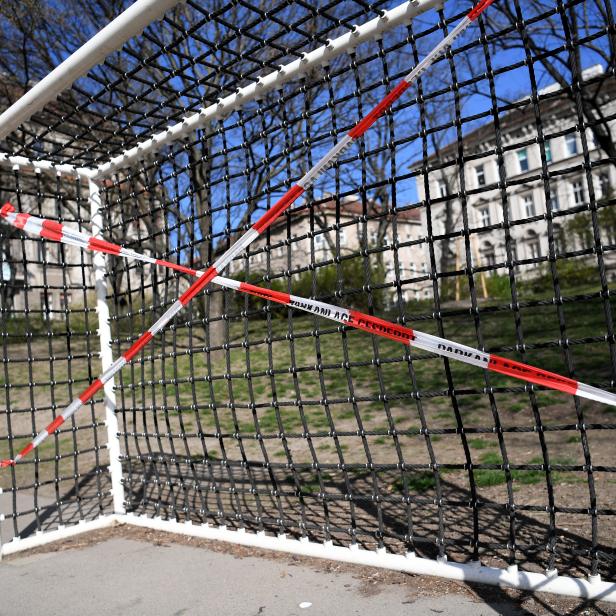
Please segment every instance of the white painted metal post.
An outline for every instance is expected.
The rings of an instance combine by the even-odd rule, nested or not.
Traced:
[[[127,514],[123,516],[117,516],[118,521],[140,527],[175,533],[212,540],[226,541],[234,544],[341,562],[405,572],[417,575],[427,575],[468,582],[475,582],[507,588],[514,588],[534,592],[547,592],[562,595],[616,603],[616,583],[602,581],[599,575],[585,579],[558,575],[556,569],[545,573],[522,571],[515,564],[505,569],[482,565],[478,562],[466,563],[447,562],[446,558],[434,560],[417,556],[412,552],[405,555],[389,553],[383,548],[375,551],[360,549],[356,543],[348,547],[334,545],[331,540],[320,544],[304,538],[298,539],[289,538],[285,535],[271,536],[262,531],[255,533],[248,532],[243,529],[232,530],[224,526],[211,526],[207,523],[198,525],[187,522]]]
[[[137,0],[133,4],[72,54],[0,115],[0,140],[4,138],[31,118],[33,114],[43,109],[46,104],[54,100],[75,81],[87,73],[92,67],[101,62],[111,53],[119,50],[126,41],[142,32],[150,23],[162,17],[165,12],[177,4],[180,0]]]
[[[307,72],[356,47],[363,42],[373,40],[397,26],[407,24],[415,17],[434,7],[442,4],[443,0],[410,0],[382,13],[383,14],[328,42],[323,46],[302,54],[301,58],[280,66],[279,70],[259,76],[256,80],[195,113],[186,116],[172,126],[154,135],[99,166],[97,178],[107,176],[120,167],[128,167],[132,162],[160,149],[166,145],[173,143],[192,135],[200,128],[213,119],[227,116],[250,101],[259,99],[290,81],[299,78]]]
[[[112,377],[104,386],[104,399],[108,440],[108,449],[110,461],[109,470],[111,478],[114,513],[124,513],[124,487],[122,481],[122,468],[120,460],[120,441],[118,435],[118,421],[115,413],[116,403],[114,388],[115,381]],[[105,278],[106,268],[105,256],[101,253],[94,253],[92,259],[97,305],[102,371],[106,371],[113,362],[111,346],[111,331],[109,322],[110,314],[106,299],[107,287]],[[102,234],[102,219],[100,195],[100,190],[98,184],[90,179],[89,184],[89,193],[92,234],[95,238],[100,238]]]
[[[13,156],[0,151],[0,164],[5,164],[10,166],[31,169],[37,171],[50,173],[54,172],[60,175],[81,176],[86,178],[95,177],[98,170],[84,167],[76,167],[73,165],[62,163],[58,163],[48,160],[41,159],[35,160],[20,156]]]

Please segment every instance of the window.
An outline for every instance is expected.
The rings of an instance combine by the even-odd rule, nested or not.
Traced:
[[[516,208],[513,206],[515,205],[513,200],[508,200],[507,205],[507,210],[508,218],[510,221],[514,219],[516,214]]]
[[[536,211],[534,201],[532,195],[527,195],[523,197],[523,209],[526,217],[533,217],[536,215]]]
[[[47,148],[48,146],[46,142],[38,141],[34,141],[31,146],[34,151],[39,154],[43,155],[47,153]]]
[[[608,173],[601,173],[599,176],[599,180],[600,198],[608,198],[610,191],[610,181]]]
[[[510,243],[511,251],[511,256],[513,261],[516,262],[518,261],[518,254],[517,241],[513,238]]]
[[[549,198],[548,202],[551,210],[554,211],[558,211],[560,208],[560,206],[556,189],[550,189],[549,194]]]
[[[340,229],[339,232],[339,240],[340,246],[342,246],[346,245],[346,234],[345,229]]]
[[[446,181],[442,179],[437,181],[437,185],[438,195],[441,197],[446,197],[447,195],[447,186]]]
[[[572,185],[573,199],[574,205],[583,205],[586,201],[586,195],[584,186],[583,181],[579,180],[573,182]]]
[[[529,255],[531,259],[537,259],[541,257],[541,253],[539,237],[535,233],[531,233],[528,242],[528,247]]]
[[[475,171],[477,183],[478,186],[485,186],[486,182],[485,172],[483,163],[480,165],[475,166]]]
[[[544,148],[545,152],[546,160],[548,163],[552,162],[552,158],[551,143],[548,139],[544,143]]]
[[[571,133],[566,135],[565,139],[566,149],[567,155],[571,156],[578,153],[577,138],[576,133]]]
[[[314,236],[314,244],[316,249],[323,249],[325,246],[325,238],[324,234],[319,234]]]
[[[370,232],[370,244],[374,246],[377,244],[377,232],[374,230]]]
[[[517,154],[520,172],[525,172],[529,170],[528,152],[526,148],[525,148],[518,151]]]
[[[485,227],[490,225],[491,223],[490,215],[489,206],[486,206],[479,209],[480,221],[481,225]]]
[[[9,255],[7,250],[3,248],[0,252],[0,261],[1,265],[0,270],[0,280],[7,282],[11,280],[12,276],[12,270],[11,265],[9,262]]]
[[[298,247],[297,235],[295,234],[293,234],[292,238],[292,242],[291,247],[292,251],[297,251]]]
[[[53,319],[54,315],[53,312],[54,308],[53,303],[53,294],[45,292],[40,292],[40,305],[43,318],[47,320]]]
[[[590,131],[590,141],[595,149],[597,149],[599,148],[599,144],[598,142],[595,134],[594,131]]]
[[[496,263],[494,246],[488,241],[485,241],[481,249],[481,253],[483,264],[488,266],[493,267]]]
[[[564,237],[563,230],[561,226],[556,223],[553,227],[554,248],[556,254],[563,252],[564,244]]]
[[[422,265],[422,271],[425,275],[426,274],[428,270],[427,271],[427,266],[426,262],[423,262]]]

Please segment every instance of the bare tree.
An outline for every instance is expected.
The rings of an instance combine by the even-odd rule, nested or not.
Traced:
[[[528,0],[524,4],[524,15],[519,14],[518,5],[506,2],[495,3],[485,15],[490,30],[499,35],[491,37],[492,51],[515,50],[528,53],[552,81],[560,86],[564,95],[570,99],[572,110],[577,107],[578,97],[584,117],[597,143],[606,154],[612,164],[616,165],[616,146],[604,109],[607,86],[613,78],[613,72],[616,68],[616,34],[612,26],[614,21],[613,6],[609,0],[589,0],[579,3],[571,3],[554,12],[554,3],[543,0]],[[570,87],[579,81],[583,65],[583,57],[595,57],[606,69],[601,76],[596,76],[588,87]],[[536,15],[542,15],[541,19],[533,20],[529,18]],[[559,48],[568,50],[562,53],[554,53]]]

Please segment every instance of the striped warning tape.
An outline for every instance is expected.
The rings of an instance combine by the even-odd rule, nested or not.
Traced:
[[[95,395],[127,362],[132,360],[175,316],[185,306],[224,270],[229,263],[246,249],[249,245],[293,204],[320,175],[336,161],[344,149],[366,132],[431,64],[444,53],[455,40],[494,0],[481,0],[427,56],[346,135],[266,212],[254,223],[252,227],[216,260],[171,306],[154,324],[135,341],[123,355],[119,358],[77,398],[45,429],[38,434],[34,440],[15,456],[14,460],[0,460],[0,468],[15,464],[43,441]],[[23,230],[52,240],[61,241],[64,236],[60,223],[52,221],[39,222],[27,214],[15,213],[15,221]],[[86,246],[81,245],[80,233],[74,236],[75,243],[83,248],[93,248],[90,244]],[[103,250],[110,247],[103,244],[98,247]]]
[[[320,316],[358,329],[466,363],[549,388],[616,406],[616,395],[546,370],[472,348],[450,340],[411,329],[368,314],[322,302],[269,289],[219,276],[215,276],[211,281],[216,284]],[[147,256],[106,241],[100,240],[56,222],[17,213],[11,204],[7,203],[0,210],[0,216],[9,223],[25,230],[28,226],[32,233],[81,248],[115,255],[158,265],[201,278],[206,272],[181,265],[165,260]]]

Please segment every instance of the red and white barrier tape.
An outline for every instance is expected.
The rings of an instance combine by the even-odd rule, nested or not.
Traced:
[[[453,341],[405,327],[361,312],[256,286],[242,282],[231,281],[219,277],[213,281],[231,288],[324,317],[367,332],[475,366],[559,391],[616,406],[616,395],[600,389],[551,372],[493,354],[484,352]]]
[[[237,255],[241,253],[264,231],[291,206],[320,175],[336,161],[344,149],[365,133],[368,129],[436,59],[440,57],[454,41],[494,0],[481,0],[427,56],[344,137],[266,212],[253,225],[239,240],[219,257],[171,306],[154,324],[135,341],[123,355],[119,358],[77,398],[24,448],[13,460],[0,460],[0,468],[15,464],[53,433],[84,404],[88,402],[125,364],[133,359],[171,320],[185,306],[211,282]],[[48,239],[62,241],[64,234],[60,223],[38,219],[23,213],[15,214],[15,225],[30,233],[38,234]],[[82,245],[82,234],[71,230],[68,235],[74,234],[73,242],[83,248],[97,248],[105,252],[110,251],[110,245],[93,238],[89,239],[87,247]]]
[[[542,369],[475,349],[452,341],[415,330],[360,312],[230,279],[217,275],[211,280],[215,284],[296,308],[368,332],[466,363],[549,388],[616,406],[616,395]],[[99,240],[56,222],[16,213],[12,205],[7,203],[0,210],[0,217],[20,228],[27,228],[22,224],[24,219],[28,221],[30,230],[37,235],[89,250],[102,252],[158,265],[197,277],[205,276],[205,271],[194,269],[161,259],[152,258],[109,242]]]

